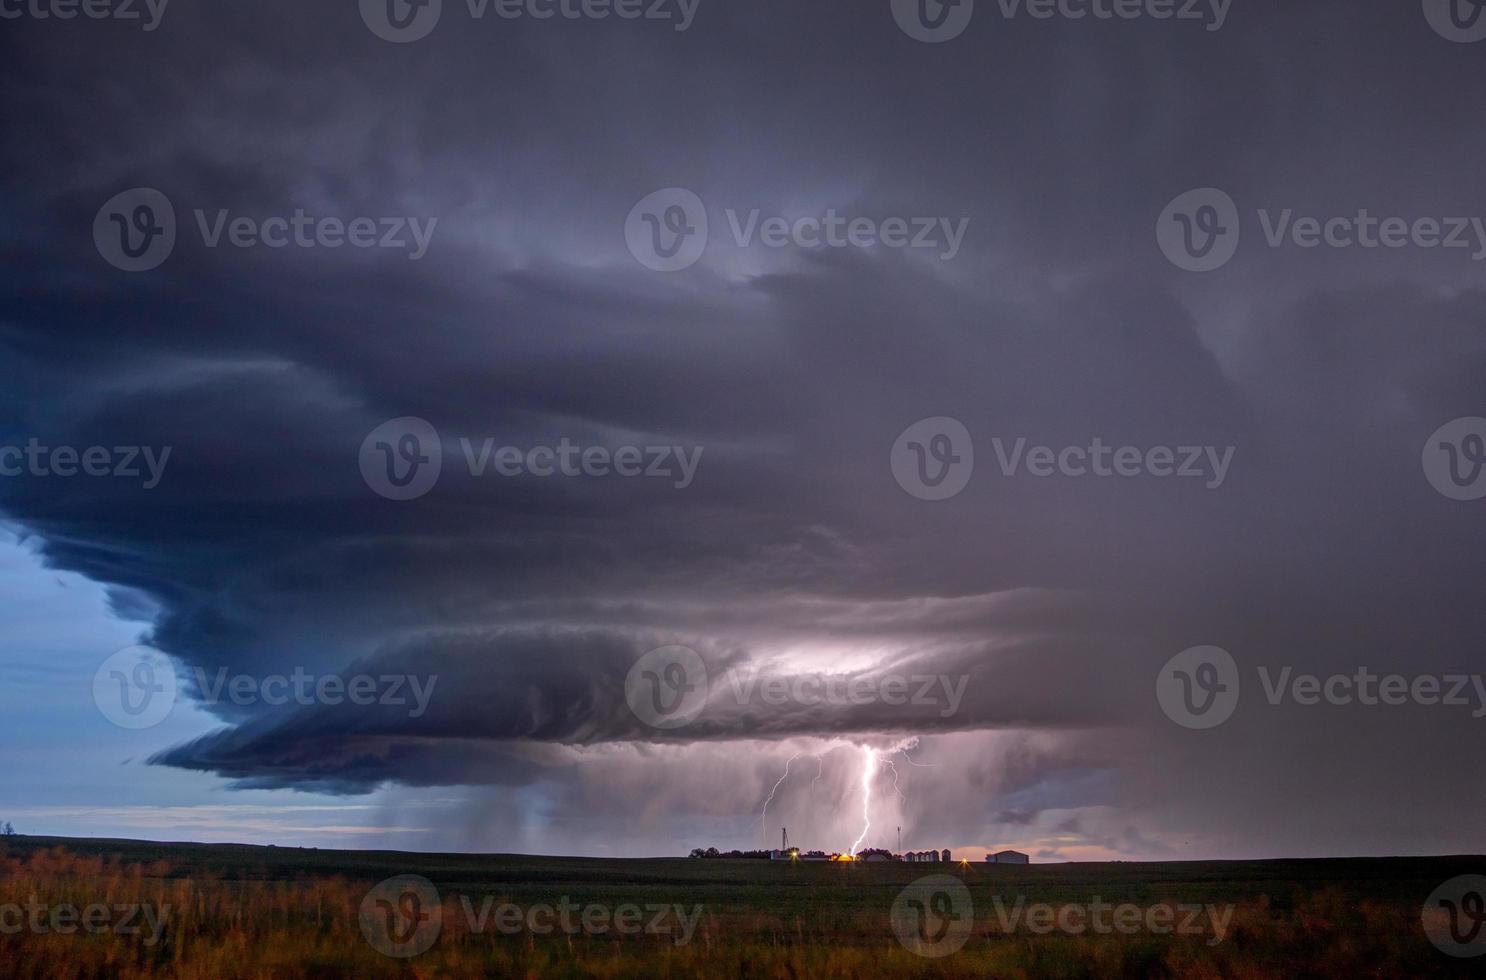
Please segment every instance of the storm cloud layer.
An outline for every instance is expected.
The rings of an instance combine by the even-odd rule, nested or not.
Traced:
[[[161,481],[28,475],[0,479],[0,509],[57,566],[108,584],[121,608],[145,610],[192,698],[197,674],[437,674],[427,713],[345,704],[209,704],[222,726],[152,761],[222,775],[230,785],[370,793],[389,786],[465,786],[473,802],[551,823],[575,851],[620,825],[646,825],[663,840],[740,845],[777,837],[778,818],[837,849],[859,810],[861,746],[896,755],[900,770],[875,776],[885,814],[946,847],[1019,845],[1045,855],[1228,856],[1480,849],[1469,750],[1486,724],[1467,706],[1268,703],[1256,672],[1450,674],[1477,671],[1483,632],[1483,505],[1437,493],[1419,462],[1432,433],[1453,419],[1486,415],[1486,265],[1466,249],[1271,244],[1276,216],[1482,216],[1480,100],[1486,46],[1443,38],[1415,3],[1234,1],[1223,22],[1012,16],[984,0],[954,40],[923,44],[898,27],[890,3],[700,2],[691,21],[476,16],[450,0],[429,36],[406,44],[379,38],[354,4],[172,2],[152,31],[124,21],[4,21],[0,445],[172,447]],[[491,445],[700,448],[693,480],[476,474],[464,451]],[[965,231],[957,250],[747,243],[735,232],[750,215],[942,220]],[[1086,447],[1228,451],[1222,478],[1008,473],[1013,447]],[[1177,194],[1213,186],[1236,201],[1243,234],[1233,261],[1207,274],[1178,269],[1157,246],[1156,220]],[[1203,732],[1173,724],[1153,693],[1163,664],[1199,644],[1231,652],[1245,688],[1232,720]],[[626,220],[638,201],[663,188],[688,188],[706,204],[709,247],[689,269],[654,272],[626,248]],[[176,211],[175,250],[156,270],[129,273],[105,262],[92,231],[105,201],[136,187],[158,189]],[[638,657],[669,644],[695,649],[714,681],[693,724],[658,730],[635,715],[624,685]],[[974,439],[975,475],[951,500],[919,500],[894,478],[893,443],[916,421],[958,419]],[[966,679],[956,705],[738,698],[725,677],[877,679],[890,675]],[[291,217],[421,221],[428,248],[234,245],[223,221]],[[435,428],[445,457],[437,485],[412,501],[380,496],[360,468],[367,433],[410,416]],[[761,829],[758,807],[793,757],[795,769]],[[711,819],[739,830],[742,840],[696,839]]]

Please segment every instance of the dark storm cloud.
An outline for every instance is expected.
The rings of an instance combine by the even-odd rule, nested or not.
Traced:
[[[520,742],[578,746],[622,741],[673,742],[871,735],[903,736],[991,728],[1078,728],[1115,721],[1114,708],[1092,694],[1103,685],[1120,683],[1116,640],[1073,632],[1074,609],[1065,603],[1061,627],[1009,608],[998,620],[984,614],[1000,604],[971,600],[928,603],[926,608],[835,602],[813,602],[808,619],[799,603],[753,603],[749,614],[767,621],[767,628],[736,622],[736,613],[713,607],[695,610],[561,608],[545,610],[570,622],[603,614],[609,620],[691,620],[714,635],[737,631],[760,639],[878,642],[896,635],[895,651],[864,670],[795,670],[702,637],[631,628],[530,627],[498,631],[435,632],[341,671],[344,676],[420,678],[407,690],[428,690],[427,710],[406,693],[374,705],[308,703],[270,712],[159,755],[158,762],[220,772],[256,785],[331,780],[339,790],[372,788],[382,782],[439,783],[462,764],[464,782],[530,780],[536,768],[521,756]],[[679,731],[652,728],[632,709],[625,683],[635,662],[646,652],[679,641],[703,652],[707,668],[706,708]],[[1051,693],[1036,679],[1051,668],[1101,679],[1094,686]],[[910,632],[927,628],[931,614],[940,633],[936,642],[925,644]],[[972,639],[999,620],[1003,635],[997,642]],[[524,610],[507,608],[495,618],[519,618]],[[1027,624],[1014,635],[1008,623],[1019,618]],[[209,673],[197,686],[208,693],[213,683]]]
[[[1141,825],[1087,824],[1075,833],[1118,850],[1193,830],[1235,853],[1264,833],[1284,849],[1328,848],[1326,826],[1368,804],[1389,817],[1345,833],[1347,847],[1404,847],[1385,828],[1420,802],[1433,840],[1463,840],[1445,810],[1475,799],[1434,733],[1472,737],[1458,716],[1253,710],[1206,738],[1170,727],[1150,694],[1158,667],[1183,647],[1216,642],[1251,664],[1441,672],[1474,663],[1482,633],[1479,512],[1436,495],[1419,472],[1420,447],[1443,421],[1486,412],[1482,266],[1460,255],[1269,250],[1251,217],[1258,207],[1326,213],[1468,214],[1479,200],[1478,51],[1437,38],[1412,5],[1235,3],[1224,28],[1001,19],[986,2],[968,33],[949,45],[916,45],[895,28],[886,5],[705,2],[685,33],[639,23],[465,22],[461,3],[426,41],[392,46],[367,31],[353,5],[173,3],[154,33],[86,23],[8,23],[1,337],[6,349],[0,443],[173,446],[169,475],[155,490],[105,480],[5,480],[0,507],[40,542],[49,561],[116,587],[119,604],[159,610],[153,637],[182,672],[399,669],[443,678],[423,718],[360,709],[210,706],[228,727],[159,757],[247,784],[361,792],[384,783],[532,785],[577,765],[561,752],[610,745],[789,740],[944,736],[943,769],[966,774],[916,806],[926,827],[948,812],[978,814],[966,835],[1049,821],[1078,806],[1119,806]],[[715,663],[783,674],[923,672],[971,679],[952,718],[875,706],[713,704],[681,734],[646,730],[624,704],[625,673],[646,649],[684,640]],[[952,263],[892,252],[732,249],[726,242],[725,211],[969,218],[964,248]],[[705,447],[695,483],[475,478],[459,471],[459,438],[518,445],[634,442]],[[429,253],[202,248],[192,212],[288,215],[298,206],[317,214],[438,217]],[[1084,446],[1097,435],[1110,444],[1235,447],[1226,482],[1004,478],[990,440]],[[1249,221],[1238,260],[1207,278],[1180,273],[1154,247],[1155,216],[1177,192],[1209,184],[1229,190]],[[718,247],[686,273],[652,274],[624,251],[623,220],[641,196],[677,184],[707,200]],[[906,425],[938,414],[962,419],[976,437],[977,475],[966,493],[939,505],[911,499],[893,482],[887,452]],[[130,276],[103,264],[89,235],[99,205],[130,186],[156,186],[175,203],[183,237],[164,267]],[[401,415],[427,418],[442,434],[450,465],[430,496],[395,504],[367,490],[355,458],[366,433]],[[1051,733],[978,758],[973,733]],[[1270,817],[1299,791],[1314,803],[1299,827]],[[1373,799],[1379,769],[1409,791]]]

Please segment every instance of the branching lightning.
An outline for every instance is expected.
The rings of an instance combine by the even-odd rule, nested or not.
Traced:
[[[932,764],[916,763],[908,754],[907,750],[918,746],[918,739],[914,737],[900,742],[885,749],[886,757],[879,757],[879,752],[876,748],[864,747],[865,756],[861,782],[863,798],[862,809],[863,829],[851,846],[850,853],[854,858],[866,839],[871,827],[872,782],[880,765],[885,765],[892,770],[894,791],[901,803],[906,805],[907,799],[900,785],[900,774],[891,756],[899,752],[912,767],[933,768]]]
[[[787,760],[783,775],[773,786],[763,804],[760,820],[761,836],[766,846],[768,839],[766,821],[767,807],[773,800],[778,790],[788,777],[791,764],[799,758],[801,753],[798,753]]]
[[[894,792],[902,805],[907,805],[907,798],[901,786],[901,775],[893,756],[900,753],[909,765],[920,768],[934,768],[932,764],[916,762],[908,753],[909,748],[917,748],[918,738],[911,738],[881,749],[860,745],[864,758],[859,783],[862,796],[861,809],[862,828],[847,852],[853,858],[863,849],[872,828],[873,783],[881,766],[886,765],[892,772]],[[820,753],[796,753],[787,760],[783,773],[773,785],[763,802],[760,814],[760,832],[767,845],[767,812],[790,775],[792,764],[805,755],[810,755],[817,761],[817,770],[810,783],[809,791],[812,795],[824,774],[824,757],[839,749],[848,747],[851,743],[841,742]]]
[[[936,766],[936,764],[929,764],[919,763],[913,760],[907,753],[908,745],[904,745],[899,748],[899,750],[909,764],[916,767],[931,768]],[[917,738],[913,740],[913,747],[917,746]]]
[[[881,760],[892,770],[893,776],[893,787],[899,798],[902,803],[906,804],[906,797],[902,792],[899,786],[899,774],[892,759]]]

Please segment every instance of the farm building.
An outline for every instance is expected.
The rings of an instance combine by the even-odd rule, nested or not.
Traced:
[[[1009,864],[1030,864],[1030,857],[1025,853],[1013,850],[1003,850],[993,854],[989,854],[986,859],[988,863]]]
[[[943,851],[933,850],[918,852],[906,852],[900,859],[907,862],[922,863],[950,862],[951,858],[951,852],[947,848]]]

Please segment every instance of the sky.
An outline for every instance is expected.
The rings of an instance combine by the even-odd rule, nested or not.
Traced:
[[[358,847],[638,856],[795,843],[811,849],[1022,849],[1041,862],[1480,852],[1483,790],[1470,753],[1486,723],[1480,668],[1486,543],[1486,237],[1479,110],[1486,28],[1469,0],[1291,2],[1139,3],[959,3],[672,0],[635,7],[393,0],[105,5],[110,17],[58,19],[44,1],[0,0],[5,89],[0,165],[0,817],[26,833]],[[1403,684],[1369,700],[1359,670]]]

